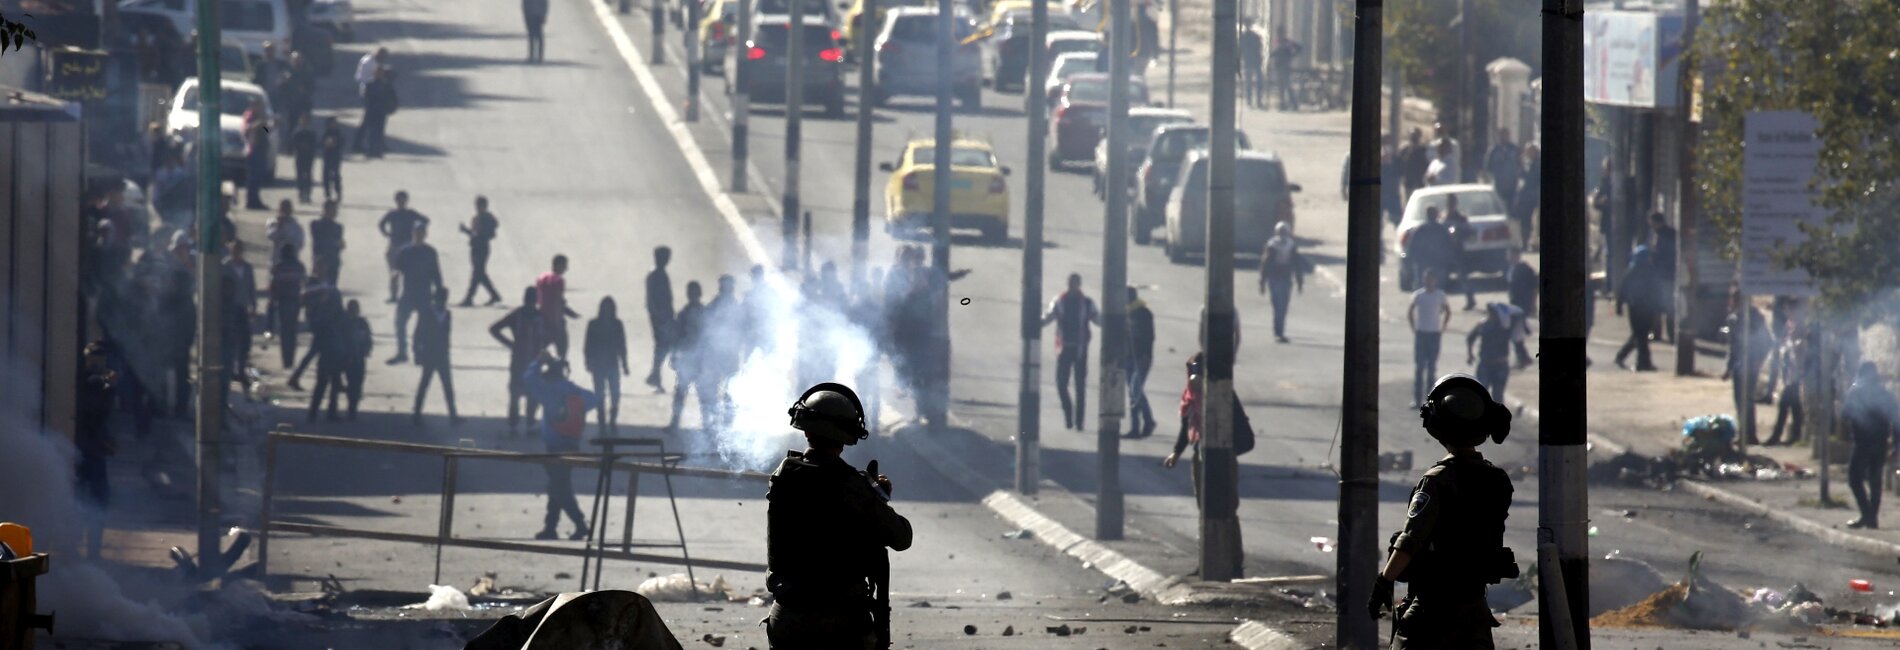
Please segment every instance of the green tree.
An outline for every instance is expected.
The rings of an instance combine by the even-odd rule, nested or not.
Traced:
[[[1461,0],[1394,0],[1384,4],[1384,30],[1387,37],[1386,63],[1403,73],[1407,89],[1443,108],[1462,93],[1458,86],[1458,65],[1462,50],[1456,24]],[[1541,41],[1539,5],[1518,0],[1470,0],[1473,24],[1472,79],[1483,79],[1483,65],[1498,58],[1509,57],[1523,61],[1532,67],[1534,78],[1541,68]]]
[[[1718,230],[1731,257],[1736,251],[1741,223],[1743,125],[1747,112],[1761,110],[1803,110],[1817,116],[1822,147],[1816,175],[1821,204],[1830,214],[1823,225],[1806,229],[1808,241],[1778,255],[1778,262],[1807,270],[1820,286],[1823,306],[1842,314],[1861,311],[1900,284],[1900,193],[1892,185],[1900,180],[1900,29],[1900,0],[1720,0],[1707,8],[1695,53],[1709,63],[1699,68],[1714,73],[1704,82],[1703,128],[1696,168],[1704,223]]]

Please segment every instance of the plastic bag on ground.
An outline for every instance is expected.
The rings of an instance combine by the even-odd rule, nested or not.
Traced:
[[[658,576],[645,580],[634,591],[654,602],[689,602],[715,593],[712,585],[690,581],[684,572],[662,576]]]
[[[423,609],[428,611],[465,610],[471,609],[470,604],[463,592],[454,586],[444,585],[429,585],[431,594],[428,600],[423,603],[408,605],[403,609]]]

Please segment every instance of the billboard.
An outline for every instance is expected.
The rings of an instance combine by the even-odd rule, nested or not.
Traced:
[[[1747,114],[1744,127],[1745,146],[1743,164],[1741,258],[1741,290],[1748,295],[1803,296],[1815,294],[1814,286],[1805,270],[1781,268],[1774,260],[1775,253],[1806,240],[1799,224],[1821,225],[1824,217],[1813,182],[1816,174],[1821,142],[1817,135],[1818,121],[1809,113],[1797,111],[1755,111]]]
[[[1607,10],[1586,12],[1584,34],[1585,66],[1584,98],[1589,103],[1640,108],[1671,108],[1678,103],[1679,66],[1685,47],[1682,41],[1683,21],[1682,16],[1644,12]]]

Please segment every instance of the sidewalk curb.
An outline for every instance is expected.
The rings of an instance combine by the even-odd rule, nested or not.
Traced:
[[[1244,621],[1230,633],[1229,640],[1236,645],[1253,650],[1290,650],[1303,649],[1309,646],[1259,621],[1249,619]]]

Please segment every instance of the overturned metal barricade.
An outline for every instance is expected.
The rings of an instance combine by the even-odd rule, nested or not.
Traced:
[[[600,564],[609,559],[684,565],[690,577],[693,567],[762,572],[767,568],[760,563],[690,557],[670,479],[675,476],[765,481],[770,475],[753,471],[680,466],[683,454],[667,453],[657,440],[620,438],[595,441],[606,446],[604,452],[525,453],[307,434],[279,430],[270,433],[267,439],[257,564],[260,575],[268,575],[269,547],[272,533],[300,533],[314,536],[358,538],[434,545],[436,553],[434,581],[440,583],[442,548],[455,547],[585,558],[580,587],[587,590],[590,562],[595,588],[599,588]],[[443,472],[437,533],[429,535],[273,520],[272,516],[279,446],[306,445],[441,457]],[[453,536],[454,506],[460,461],[473,458],[538,464],[555,463],[598,471],[589,542],[580,548],[488,539],[461,538]],[[679,543],[634,542],[633,517],[642,473],[664,476]],[[607,540],[608,493],[613,472],[627,471],[627,496],[621,538],[616,544]],[[635,551],[639,549],[679,547],[678,557]],[[656,451],[615,451],[615,446],[653,447]]]

